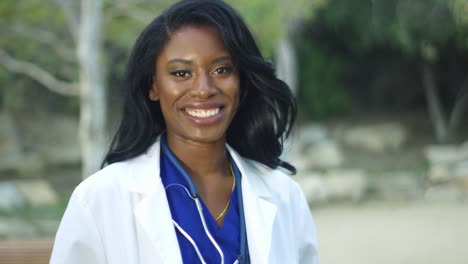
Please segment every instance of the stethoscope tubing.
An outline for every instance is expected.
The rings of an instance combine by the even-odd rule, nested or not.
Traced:
[[[197,189],[191,177],[182,166],[170,150],[167,144],[165,132],[161,137],[161,146],[163,151],[166,156],[176,168],[182,175],[188,184],[190,191],[190,196],[195,200],[197,208],[199,214],[206,234],[217,250],[220,255],[221,259],[221,263],[224,264],[224,255],[221,249],[218,244],[214,239],[208,229],[206,223],[205,219],[203,215],[203,209],[199,200],[199,194]],[[248,263],[247,258],[247,251],[246,228],[244,213],[244,209],[242,195],[242,191],[240,173],[231,156],[229,154],[230,161],[233,165],[234,176],[238,185],[237,184],[238,207],[240,219],[240,251],[241,257],[234,263]],[[199,253],[198,248],[193,242],[193,244],[199,257],[202,255]],[[184,231],[182,234],[187,237],[189,235]],[[203,258],[200,258],[201,261],[204,262]]]

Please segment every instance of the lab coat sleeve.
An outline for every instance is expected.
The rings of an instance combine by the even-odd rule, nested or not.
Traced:
[[[298,197],[296,198],[298,199],[299,211],[297,215],[299,216],[299,224],[295,226],[297,227],[296,233],[299,240],[299,264],[319,264],[318,248],[316,227],[312,216],[306,199],[301,189],[299,189],[296,193]]]
[[[84,199],[75,191],[70,199],[68,206],[63,217],[56,236],[52,253],[50,264],[104,264],[106,261],[101,237],[94,218],[89,207]]]

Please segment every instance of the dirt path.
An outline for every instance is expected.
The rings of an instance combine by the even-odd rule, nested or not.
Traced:
[[[403,203],[373,202],[362,205],[343,205],[317,209],[313,213],[317,224],[321,264],[468,264],[468,203],[429,203],[419,202]]]

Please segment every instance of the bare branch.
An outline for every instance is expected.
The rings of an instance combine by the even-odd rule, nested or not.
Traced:
[[[76,3],[79,1],[69,0],[56,0],[57,4],[61,7],[65,14],[68,23],[69,31],[75,42],[75,44],[78,40],[79,20],[79,15],[76,11],[80,9],[76,7],[71,3]]]
[[[56,50],[59,55],[64,59],[71,62],[76,62],[76,52],[71,48],[65,45],[63,40],[60,39],[52,32],[40,29],[33,29],[29,27],[22,25],[16,25],[8,26],[4,24],[4,23],[0,21],[0,25],[9,30],[15,34],[21,37],[31,38],[36,40],[44,44],[52,46],[54,50]]]
[[[463,118],[468,109],[468,76],[467,76],[460,88],[455,100],[455,104],[450,114],[449,124],[449,128],[454,136],[462,124]]]
[[[436,84],[437,83],[435,79],[433,65],[427,62],[423,62],[422,69],[422,80],[425,91],[428,107],[429,115],[431,119],[434,129],[436,137],[439,142],[443,142],[447,141],[449,136],[448,129],[447,121],[444,112],[440,97]]]
[[[58,93],[64,95],[79,95],[79,85],[76,83],[72,83],[60,80],[54,77],[53,75],[34,64],[29,62],[19,61],[15,59],[8,54],[4,51],[0,49],[0,64],[2,65],[11,72],[23,74],[37,81],[50,90]]]

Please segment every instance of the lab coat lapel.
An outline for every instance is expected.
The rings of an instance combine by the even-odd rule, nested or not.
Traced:
[[[249,251],[251,263],[269,263],[269,259],[272,242],[272,232],[277,210],[277,206],[272,200],[271,194],[262,178],[269,176],[262,174],[259,170],[243,160],[233,149],[229,147],[230,152],[241,172],[242,176],[242,192],[247,233]]]
[[[159,175],[160,171],[159,166],[159,156],[160,150],[158,141],[145,154],[140,156],[134,160],[133,173],[130,185],[130,191],[137,194],[134,211],[136,227],[138,234],[141,262],[146,264],[153,263],[165,263],[169,264],[178,263],[182,263],[179,247],[173,225],[170,211],[164,188]]]

